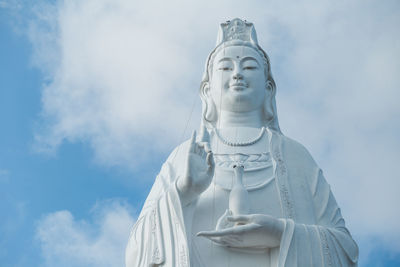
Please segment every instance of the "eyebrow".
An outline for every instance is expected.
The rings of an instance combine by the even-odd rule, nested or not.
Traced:
[[[243,62],[251,60],[256,62],[258,66],[260,66],[259,62],[253,57],[247,56],[249,57],[243,57],[245,58],[241,59],[240,64],[244,63]]]
[[[254,57],[248,56],[240,60],[240,64],[244,63],[243,62],[251,60],[256,62],[259,67],[260,65],[259,63]],[[233,61],[233,59],[228,57],[223,57],[225,58],[221,58],[217,63],[220,63],[226,61]]]
[[[221,59],[216,63],[219,63],[225,61],[232,61],[232,59],[227,57],[225,57]]]

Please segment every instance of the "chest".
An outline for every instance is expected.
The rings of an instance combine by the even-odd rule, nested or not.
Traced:
[[[195,235],[199,232],[206,230],[214,230],[220,217],[224,214],[229,207],[229,197],[232,186],[232,178],[233,172],[222,168],[217,168],[215,174],[213,182],[210,186],[199,198],[196,204],[193,217],[191,230],[192,242],[191,248],[193,259],[196,263],[194,266],[202,266],[201,262],[207,259],[207,266],[226,266],[228,258],[230,262],[230,266],[267,266],[270,259],[269,252],[258,254],[250,254],[246,252],[242,252],[217,245],[209,240]],[[248,189],[248,199],[249,213],[254,214],[268,214],[277,217],[281,217],[281,206],[276,184],[271,167],[253,171],[245,171],[243,174],[243,186]]]
[[[215,229],[216,224],[218,220],[229,207],[229,199],[233,183],[233,171],[228,171],[217,167],[213,181],[208,189],[200,195],[195,206],[192,230],[195,234],[199,231]],[[278,217],[282,216],[280,200],[275,178],[273,174],[272,167],[260,170],[243,172],[243,186],[248,192],[248,206],[250,214],[267,214]]]

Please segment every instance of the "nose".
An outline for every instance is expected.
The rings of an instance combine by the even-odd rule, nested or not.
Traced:
[[[232,78],[235,80],[242,80],[243,79],[243,75],[239,72],[235,72],[237,73],[234,73]]]

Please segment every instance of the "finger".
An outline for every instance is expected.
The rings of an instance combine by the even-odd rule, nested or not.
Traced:
[[[206,153],[208,153],[212,152],[211,149],[210,144],[207,142],[205,142],[204,145],[204,149]]]
[[[212,152],[210,148],[210,147],[209,143],[205,142],[196,142],[195,150],[195,154],[196,153],[201,156],[205,158],[207,155],[208,154]]]
[[[192,133],[190,141],[190,145],[189,150],[190,152],[194,152],[195,151],[196,143],[196,133],[195,129]]]
[[[209,142],[209,134],[207,129],[203,124],[200,130],[199,141],[202,142]]]
[[[210,232],[215,232],[213,231],[201,231],[197,233],[196,236],[201,236],[208,237]]]
[[[204,142],[196,142],[197,146],[198,147],[196,147],[198,151],[196,152],[200,153],[198,154],[205,157],[207,153],[206,149],[205,146],[206,148],[206,143]]]
[[[211,153],[207,153],[206,161],[208,165],[207,173],[210,175],[213,174],[215,166],[213,156],[214,155],[210,152]]]
[[[229,235],[227,236],[221,237],[220,240],[225,243],[226,243],[226,245],[233,247],[239,247],[241,246],[243,242],[243,238],[241,236],[237,235]]]
[[[206,161],[208,165],[208,166],[212,168],[214,165],[213,156],[212,152],[208,153],[207,154]]]
[[[217,244],[221,245],[222,246],[230,246],[230,244],[226,242],[226,241],[219,237],[211,237],[203,236],[206,238]]]
[[[228,244],[223,240],[219,237],[204,237],[220,245],[225,246],[229,246],[229,244]]]
[[[206,231],[200,232],[196,235],[210,238],[211,237],[221,237],[232,234],[233,233],[233,229],[231,228],[227,228],[229,229],[225,229],[217,231]]]
[[[253,230],[259,227],[258,225],[254,224],[246,224],[248,225],[243,225],[237,226],[230,228],[225,229],[218,231],[204,231],[200,232],[197,234],[198,236],[211,237],[221,237],[234,234],[235,235],[243,233],[248,231]]]
[[[202,236],[214,242],[223,246],[238,247],[242,247],[242,245],[243,241],[241,237],[236,235],[229,235],[231,236],[218,237]]]
[[[227,219],[228,221],[242,223],[248,223],[252,222],[252,216],[250,215],[237,215],[235,216],[228,216]]]

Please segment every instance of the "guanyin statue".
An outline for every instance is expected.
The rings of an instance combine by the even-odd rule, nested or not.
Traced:
[[[197,267],[314,266],[357,266],[358,248],[346,227],[339,208],[322,172],[306,149],[300,144],[282,134],[279,127],[275,100],[276,86],[272,76],[270,60],[265,52],[258,44],[254,24],[238,19],[234,19],[221,24],[215,49],[208,56],[200,89],[200,95],[203,106],[199,134],[193,133],[192,138],[178,146],[163,165],[132,231],[126,251],[126,267],[146,266]]]

